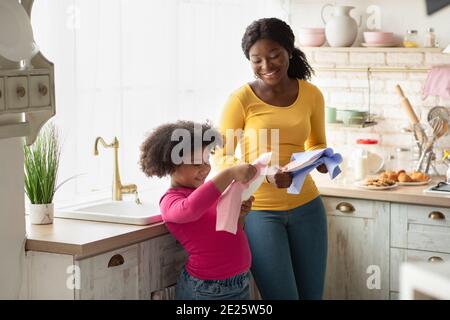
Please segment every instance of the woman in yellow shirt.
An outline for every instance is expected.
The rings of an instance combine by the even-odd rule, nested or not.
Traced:
[[[288,24],[276,18],[266,18],[255,21],[247,27],[242,40],[242,48],[255,74],[255,80],[243,86],[231,94],[223,111],[219,128],[225,142],[224,148],[216,152],[215,163],[218,168],[222,169],[238,162],[235,153],[238,143],[244,161],[250,163],[262,153],[272,151],[272,165],[277,165],[281,167],[290,161],[292,153],[312,150],[326,147],[324,120],[324,99],[319,89],[307,81],[311,77],[312,69],[308,63],[303,52],[294,47],[294,35]],[[326,214],[321,198],[312,178],[308,174],[300,194],[288,194],[286,189],[292,183],[292,175],[278,170],[273,176],[266,176],[266,180],[256,192],[252,210],[246,217],[245,228],[252,253],[252,272],[263,299],[322,299],[327,253],[327,229]],[[326,167],[322,165],[317,169],[323,173],[327,173]]]

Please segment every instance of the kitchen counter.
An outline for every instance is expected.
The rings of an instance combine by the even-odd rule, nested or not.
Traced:
[[[168,233],[164,223],[160,222],[144,226],[88,221],[71,219],[55,218],[53,224],[45,225],[33,225],[29,223],[27,215],[26,223],[27,239],[25,249],[29,250],[62,254],[73,255],[77,259],[84,258],[140,242]]]
[[[27,218],[27,235],[26,250],[30,250],[72,255],[79,259],[91,256],[133,244],[168,233],[163,222],[142,226],[88,221],[69,219],[55,218],[53,224],[47,225],[31,225]],[[420,186],[400,186],[394,189],[374,191],[362,189],[348,183],[344,183],[342,179],[330,180],[328,175],[313,173],[313,177],[321,194],[327,196],[343,197],[413,204],[450,207],[450,196],[437,194],[424,193],[423,190],[443,179],[434,178],[432,184]]]
[[[444,181],[443,177],[437,177],[433,178],[431,183],[427,185],[415,186],[398,186],[397,188],[384,190],[369,190],[357,187],[353,184],[347,183],[342,179],[330,180],[329,175],[314,172],[312,175],[317,187],[322,195],[327,196],[343,197],[394,202],[401,203],[424,205],[447,207],[450,207],[450,195],[422,192],[431,186],[435,185],[440,181]]]

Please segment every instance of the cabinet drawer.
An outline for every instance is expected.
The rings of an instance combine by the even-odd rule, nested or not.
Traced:
[[[422,251],[405,249],[395,248],[391,248],[390,253],[390,291],[399,291],[399,270],[401,263],[406,262],[417,261],[435,263],[441,261],[450,261],[450,254],[438,253],[440,252]]]
[[[8,77],[6,81],[6,105],[8,109],[22,109],[27,108],[29,103],[28,92],[28,82],[27,77],[19,76],[17,77]]]
[[[96,256],[78,261],[77,263],[80,269],[80,289],[77,295],[79,299],[138,299],[138,272],[139,262],[138,253],[139,255],[138,245],[132,245]]]
[[[379,212],[388,212],[389,206],[389,202],[372,201],[349,198],[327,197],[322,197],[326,210],[328,215],[335,216],[375,219],[378,215]]]
[[[30,107],[35,107],[50,106],[50,85],[49,76],[45,75],[38,76],[31,76],[29,89],[30,91]]]
[[[435,207],[412,205],[392,203],[391,206],[391,244],[393,247],[450,253],[450,208]]]
[[[0,111],[3,111],[5,108],[5,92],[4,79],[2,78],[0,78]]]

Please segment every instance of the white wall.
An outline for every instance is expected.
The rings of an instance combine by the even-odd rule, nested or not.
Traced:
[[[15,299],[19,297],[19,292],[22,281],[22,270],[24,262],[25,226],[24,203],[23,170],[23,155],[21,138],[13,138],[9,139],[0,140],[0,299]]]
[[[376,5],[380,6],[381,12],[381,30],[393,32],[399,37],[403,37],[407,29],[416,29],[419,33],[419,37],[424,35],[428,27],[433,27],[441,47],[444,47],[450,43],[450,5],[429,16],[426,13],[426,9],[425,0],[339,0],[335,1],[327,0],[291,0],[291,24],[296,34],[296,30],[300,27],[323,27],[324,25],[321,19],[321,9],[324,4],[329,3],[341,5],[350,5],[356,7],[351,14],[356,17],[359,13],[363,15],[362,26],[359,30],[359,36],[354,45],[359,46],[362,39],[362,31],[366,30],[366,21],[367,15],[365,12],[368,6],[372,5]],[[328,7],[324,14],[329,14],[332,10]]]

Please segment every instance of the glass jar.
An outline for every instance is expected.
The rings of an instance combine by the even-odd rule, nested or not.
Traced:
[[[354,168],[355,180],[361,180],[365,179],[369,175],[374,175],[378,173],[384,166],[384,159],[381,155],[381,152],[379,151],[378,140],[372,139],[358,139],[356,142],[357,147],[355,149],[353,158],[354,160]]]
[[[407,48],[413,48],[418,47],[418,31],[416,30],[407,30],[407,32],[404,38],[403,45]]]
[[[413,158],[411,150],[412,149],[399,147],[394,150],[396,151],[395,158],[393,170],[395,171],[404,170],[407,172],[411,172],[413,168]]]

